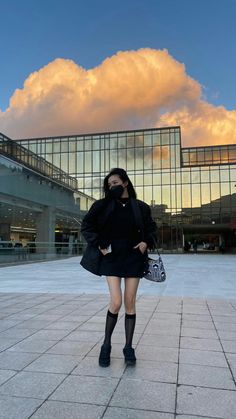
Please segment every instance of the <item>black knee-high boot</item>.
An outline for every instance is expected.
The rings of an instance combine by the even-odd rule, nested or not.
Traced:
[[[118,313],[112,313],[108,310],[106,319],[105,332],[104,344],[110,345],[111,343],[111,337],[114,329],[117,322],[118,317]]]
[[[115,313],[112,313],[108,310],[106,319],[105,334],[104,342],[101,348],[100,354],[99,357],[99,365],[102,367],[108,367],[110,364],[111,343],[111,337],[118,318],[118,313],[114,314]]]
[[[126,343],[125,347],[132,347],[132,341],[135,327],[136,319],[136,314],[127,314],[126,312],[125,317],[125,329],[126,339]]]
[[[127,314],[126,312],[125,317],[125,324],[126,344],[124,348],[123,347],[123,352],[125,359],[125,363],[128,365],[135,365],[136,361],[135,351],[132,347],[132,341],[135,327],[136,319],[136,314]]]

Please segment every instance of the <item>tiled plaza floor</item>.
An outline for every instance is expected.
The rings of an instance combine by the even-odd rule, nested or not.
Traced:
[[[103,336],[105,318],[108,305],[108,295],[104,292],[67,292],[43,292],[44,277],[39,278],[41,291],[33,292],[29,286],[27,292],[15,291],[13,285],[13,272],[16,267],[0,269],[0,281],[7,282],[6,271],[13,290],[0,293],[0,419],[95,419],[102,418],[161,419],[236,418],[236,299],[228,297],[227,281],[223,284],[226,294],[222,298],[184,295],[152,295],[144,290],[138,294],[137,307],[137,321],[134,339],[134,345],[136,349],[137,363],[135,367],[125,367],[122,351],[124,343],[124,309],[120,312],[119,319],[113,335],[111,365],[107,368],[98,367],[98,356]],[[31,268],[32,279],[39,266],[46,268],[47,264],[33,264],[21,269]],[[234,258],[228,268],[236,281]],[[197,255],[192,266],[193,276],[196,271]],[[185,265],[186,270],[191,271],[188,256]],[[70,285],[70,274],[68,265],[68,285]],[[216,281],[224,282],[224,278],[216,278]],[[172,263],[166,264],[171,269]]]

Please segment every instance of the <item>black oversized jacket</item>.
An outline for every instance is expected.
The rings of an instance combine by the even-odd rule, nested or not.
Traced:
[[[99,269],[100,261],[102,256],[100,251],[98,248],[101,242],[101,234],[103,231],[103,241],[104,239],[104,227],[108,218],[115,208],[115,201],[105,198],[97,201],[93,204],[83,220],[81,227],[81,232],[88,244],[84,254],[80,263],[87,270],[99,276]],[[157,238],[157,230],[156,225],[151,216],[150,207],[145,202],[132,198],[130,198],[131,205],[137,229],[142,241],[146,242],[149,248],[156,244]]]

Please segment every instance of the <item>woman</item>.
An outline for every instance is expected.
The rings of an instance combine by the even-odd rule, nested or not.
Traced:
[[[118,168],[111,170],[104,180],[104,190],[105,198],[99,200],[94,203],[84,218],[81,228],[81,232],[88,243],[85,253],[81,261],[83,267],[93,273],[106,276],[110,294],[110,303],[106,318],[105,335],[99,358],[99,366],[106,367],[110,365],[111,337],[118,318],[118,314],[122,303],[121,278],[125,281],[124,297],[125,311],[125,328],[126,342],[123,352],[126,364],[134,365],[136,361],[135,352],[132,346],[132,342],[135,326],[136,318],[135,301],[140,278],[144,275],[147,259],[147,248],[152,247],[156,239],[156,223],[152,220],[149,206],[142,201],[136,199],[136,192],[125,170]]]

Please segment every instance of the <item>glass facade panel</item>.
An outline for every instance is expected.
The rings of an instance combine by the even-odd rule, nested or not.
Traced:
[[[202,205],[207,204],[209,204],[211,200],[210,195],[210,185],[205,183],[203,184],[201,184],[201,195]]]
[[[231,184],[227,183],[223,182],[225,183],[221,183],[221,196],[228,195],[230,194],[230,185]]]
[[[68,152],[69,150],[68,151],[69,147],[69,144],[68,139],[66,140],[61,140],[61,152]],[[48,149],[49,143],[48,145],[47,143],[47,151]]]
[[[220,187],[219,183],[211,183],[211,201],[214,201],[219,199],[220,197]]]
[[[192,194],[192,204],[193,208],[196,207],[200,207],[201,203],[200,186],[200,184],[192,184],[191,190]]]
[[[201,170],[201,182],[204,183],[209,183],[210,181],[210,174],[209,170]]]
[[[183,208],[191,208],[191,188],[190,184],[186,185],[183,185],[182,188],[182,204]]]
[[[83,174],[84,172],[84,154],[80,152],[78,152],[77,155],[77,173],[79,174]]]
[[[61,147],[60,140],[58,140],[54,142],[53,145],[53,153],[60,153],[61,151]],[[74,143],[75,145],[77,144],[75,143]]]
[[[161,147],[159,146],[155,146],[153,149],[153,169],[160,169],[161,167]]]
[[[171,177],[169,172],[165,173],[164,171],[162,174],[162,184],[170,184],[171,182]]]
[[[145,169],[152,169],[153,163],[152,159],[153,155],[153,149],[151,147],[148,147],[144,148],[144,163]]]
[[[100,155],[99,151],[96,151],[92,153],[93,165],[93,171],[95,172],[99,172],[100,170]]]
[[[70,140],[69,143],[69,152],[72,153],[76,151],[76,145],[77,145],[75,140],[73,139],[74,140]],[[54,144],[54,149],[55,147],[55,146],[58,144]],[[54,151],[55,153],[55,150]]]
[[[68,169],[70,173],[75,173],[76,171],[76,155],[75,153],[71,153],[69,156],[69,169]]]
[[[160,133],[156,132],[158,133],[153,133],[153,146],[157,146],[155,145],[160,146],[161,144],[161,138]]]
[[[153,183],[152,174],[146,174],[148,173],[144,174],[144,178],[143,176],[144,180],[143,179],[144,183],[144,186],[148,185],[147,186],[153,185]]]
[[[109,141],[109,148],[112,149],[117,149],[118,145],[118,141],[117,138],[113,138],[109,139],[111,140],[107,139],[107,145]]]

